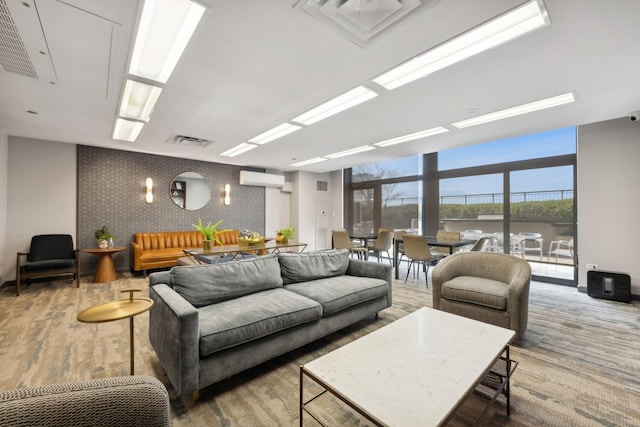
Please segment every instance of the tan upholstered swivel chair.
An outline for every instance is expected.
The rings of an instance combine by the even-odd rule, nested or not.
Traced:
[[[165,387],[158,379],[143,375],[132,375],[53,384],[37,387],[0,391],[0,425],[4,427],[14,427],[37,426],[43,427],[76,426],[95,426],[100,427],[113,426],[166,427],[171,426],[169,396]]]
[[[514,330],[518,341],[522,337],[527,327],[528,315],[529,292],[531,276],[531,269],[529,263],[518,257],[504,254],[487,252],[460,252],[447,257],[440,261],[432,272],[433,296],[433,308]]]

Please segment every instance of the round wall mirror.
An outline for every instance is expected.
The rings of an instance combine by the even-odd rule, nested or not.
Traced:
[[[202,175],[194,172],[183,172],[175,177],[172,181],[170,187],[170,196],[173,202],[180,208],[187,210],[196,210],[205,206],[211,198],[211,192],[208,183]]]

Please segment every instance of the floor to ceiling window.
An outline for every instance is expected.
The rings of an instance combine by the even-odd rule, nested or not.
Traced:
[[[576,128],[567,128],[537,134],[480,144],[404,159],[358,167],[345,171],[345,190],[355,203],[357,194],[366,190],[372,205],[367,208],[373,215],[368,220],[368,232],[373,232],[380,227],[407,228],[428,235],[435,235],[438,229],[463,232],[475,236],[491,236],[493,240],[492,250],[508,253],[527,259],[532,265],[534,278],[565,284],[575,284],[577,257],[574,250],[575,236],[575,205],[574,201]],[[345,221],[347,229],[355,230],[355,213]]]

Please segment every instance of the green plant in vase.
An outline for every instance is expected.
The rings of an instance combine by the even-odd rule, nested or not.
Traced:
[[[99,248],[103,249],[107,248],[111,245],[112,246],[114,235],[110,232],[106,226],[102,226],[102,227],[96,230],[94,234],[98,244]]]
[[[191,225],[202,233],[204,238],[203,243],[203,248],[205,252],[212,250],[214,242],[221,245],[221,241],[217,237],[217,228],[224,220],[220,220],[214,224],[210,222],[205,226],[200,217],[198,220],[198,224],[193,224]]]
[[[292,225],[288,227],[284,228],[276,231],[276,242],[279,243],[285,243],[289,241],[287,240],[293,240],[295,237],[295,229]]]

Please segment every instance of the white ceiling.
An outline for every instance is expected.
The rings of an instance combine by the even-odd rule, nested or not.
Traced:
[[[296,0],[203,0],[208,10],[165,88],[152,115],[136,142],[131,143],[110,139],[130,53],[135,26],[143,2],[128,0],[0,0],[8,6],[39,78],[35,79],[0,69],[0,126],[5,134],[292,172],[289,164],[437,126],[447,126],[451,132],[424,139],[306,166],[300,170],[321,172],[513,136],[618,118],[640,109],[640,0],[544,0],[552,25],[388,93],[370,81],[377,75],[524,2],[520,0],[441,0],[362,48],[296,7]],[[218,154],[362,83],[382,93],[377,98],[236,157],[222,157]],[[461,130],[449,126],[452,122],[571,91],[577,96],[575,103]],[[216,141],[205,148],[165,144],[172,133]]]

